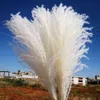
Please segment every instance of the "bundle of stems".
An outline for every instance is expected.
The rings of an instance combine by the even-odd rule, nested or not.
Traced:
[[[68,97],[72,83],[72,74],[82,69],[82,68],[87,65],[81,63],[81,58],[86,57],[85,54],[88,53],[88,49],[86,46],[86,42],[91,42],[89,38],[92,34],[90,30],[91,30],[91,28],[85,27],[84,24],[88,24],[89,23],[85,20],[89,17],[84,14],[79,14],[72,9],[74,8],[65,6],[62,4],[58,5],[60,6],[53,6],[51,10],[50,9],[46,9],[43,5],[41,7],[37,7],[32,10],[32,15],[33,19],[29,20],[25,17],[21,17],[20,12],[15,15],[10,15],[12,16],[11,18],[6,24],[10,30],[11,30],[14,35],[15,46],[14,47],[18,54],[19,59],[20,57],[21,62],[23,62],[27,64],[29,69],[33,70],[39,77],[45,85],[52,96],[54,100],[66,100]]]

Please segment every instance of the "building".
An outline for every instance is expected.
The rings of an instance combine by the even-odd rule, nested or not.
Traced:
[[[95,79],[98,85],[99,83],[100,85],[100,75],[95,75]]]
[[[81,85],[83,86],[87,85],[87,79],[85,77],[81,77],[76,76],[72,77],[72,83],[76,85]]]
[[[15,71],[13,74],[15,78],[19,78],[30,79],[38,79],[38,76],[34,73],[31,71],[26,72],[19,70],[18,70],[17,74]]]
[[[10,72],[8,71],[0,71],[0,78],[10,77]]]
[[[100,75],[95,75],[95,80],[100,80]]]

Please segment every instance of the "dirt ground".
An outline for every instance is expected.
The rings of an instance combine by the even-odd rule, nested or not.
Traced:
[[[42,90],[38,88],[24,87],[16,87],[11,86],[7,87],[1,87],[0,90],[0,100],[51,100],[51,96],[50,95],[46,90]],[[100,100],[100,87],[93,87],[95,86],[87,87],[83,87],[73,86],[68,100]]]

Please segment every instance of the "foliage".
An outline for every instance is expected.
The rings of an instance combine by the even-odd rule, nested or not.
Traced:
[[[38,83],[37,83],[30,85],[32,88],[40,88],[42,86]]]
[[[35,83],[29,86],[33,88],[38,88],[44,91],[47,91],[46,87],[42,84],[38,83]]]
[[[24,79],[18,78],[20,79],[15,79],[5,78],[2,80],[6,82],[10,85],[15,86],[25,86],[29,84],[27,83],[26,83]]]

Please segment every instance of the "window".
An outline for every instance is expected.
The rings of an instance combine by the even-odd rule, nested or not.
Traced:
[[[78,80],[78,82],[83,82],[83,78],[81,77],[79,77]]]
[[[78,82],[83,82],[83,80],[78,80]]]

